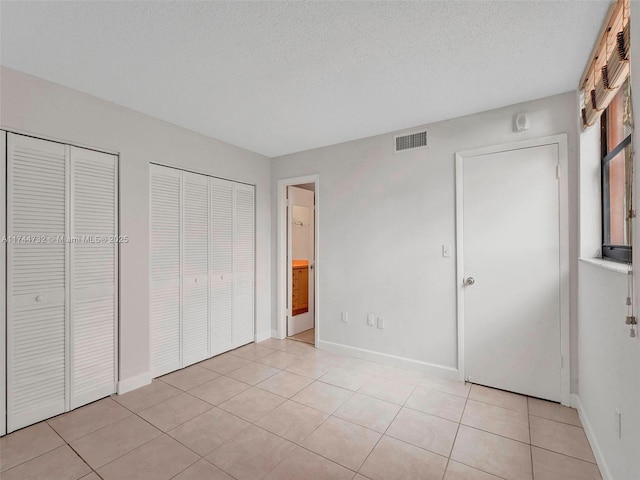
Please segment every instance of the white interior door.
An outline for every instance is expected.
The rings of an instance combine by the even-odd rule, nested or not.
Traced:
[[[70,223],[70,235],[75,241],[70,244],[70,346],[70,409],[74,408],[115,393],[117,377],[118,249],[117,156],[75,147],[70,147],[71,204]]]
[[[560,313],[560,253],[558,164],[559,160],[558,145],[554,144],[463,158],[462,170],[463,180],[463,268],[465,280],[462,294],[464,299],[464,348],[466,376],[471,382],[560,402],[561,386]]]
[[[0,329],[1,337],[6,339],[6,243],[6,195],[0,194],[0,237],[5,240],[0,242]],[[6,341],[0,341],[0,436],[6,434]],[[0,182],[6,186],[6,131],[0,131]]]
[[[255,267],[255,198],[254,186],[235,183],[234,188],[233,259],[233,314],[234,346],[240,346],[254,341],[255,335],[254,329]]]
[[[287,330],[287,335],[291,336],[313,328],[315,324],[314,314],[315,270],[315,199],[314,192],[289,185],[288,190],[287,262],[288,288],[288,300],[289,310]],[[294,262],[307,262],[308,282],[307,287],[308,308],[306,312],[296,314],[292,308],[294,302],[293,277],[292,273]]]
[[[183,282],[182,335],[183,367],[208,358],[209,354],[209,239],[210,232],[209,227],[209,180],[207,176],[182,171],[183,199],[182,205],[183,227]]]
[[[181,201],[181,174],[179,170],[155,165],[150,165],[151,185],[151,240],[150,257],[151,279],[150,333],[152,375],[156,377],[181,368]]]
[[[225,352],[234,348],[233,339],[233,233],[233,196],[234,189],[233,182],[220,179],[210,178],[211,192],[211,237],[210,247],[211,251],[211,294],[210,329],[211,356]]]
[[[68,203],[67,187],[69,179],[68,164],[69,147],[61,144],[9,133],[7,140],[8,155],[7,176],[7,233],[10,239],[7,245],[7,288],[7,432],[11,431],[53,416],[68,410],[67,348],[69,331],[68,318],[68,244],[63,240],[68,232]]]

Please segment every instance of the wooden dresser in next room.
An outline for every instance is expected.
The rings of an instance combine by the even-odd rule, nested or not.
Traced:
[[[307,260],[293,260],[292,277],[292,315],[294,316],[308,312],[308,280],[309,276]]]

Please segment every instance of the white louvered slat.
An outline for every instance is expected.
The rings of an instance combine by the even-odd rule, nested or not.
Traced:
[[[66,344],[68,333],[68,320],[66,299],[68,250],[64,242],[56,243],[50,239],[44,244],[41,240],[51,236],[64,236],[67,231],[67,165],[68,147],[57,143],[14,134],[7,134],[8,168],[7,189],[7,235],[12,236],[34,236],[33,240],[40,238],[41,242],[10,242],[7,246],[7,312],[7,428],[8,432],[64,412],[67,406],[66,378],[65,373],[67,367]]]
[[[97,299],[91,299],[83,301],[74,301],[73,308],[73,338],[72,345],[73,349],[71,387],[72,409],[110,394],[115,393],[115,349],[116,327],[115,321],[116,315],[114,296],[112,295],[101,300]]]
[[[182,347],[183,367],[208,358],[209,351],[209,188],[209,178],[203,175],[186,172],[182,172],[182,190],[183,248],[183,295],[182,330]]]
[[[117,264],[118,246],[115,240],[118,234],[117,205],[117,160],[115,156],[71,146],[70,156],[71,190],[71,237],[73,241],[70,245],[71,268],[70,315],[71,334],[70,397],[71,408],[75,408],[116,392],[117,339]]]
[[[233,243],[234,247],[233,260],[234,281],[233,292],[234,344],[238,346],[254,341],[254,281],[255,225],[254,186],[235,183],[234,188],[234,204]]]
[[[211,297],[211,355],[213,356],[230,350],[234,348],[233,337],[233,282],[231,278],[230,279],[216,280],[212,280]]]
[[[181,364],[181,242],[181,174],[179,170],[155,165],[150,165],[151,183],[151,243],[150,250],[151,286],[150,325],[152,375],[156,377],[180,368]]]
[[[211,355],[216,355],[234,348],[233,335],[233,182],[212,178],[211,183],[211,309],[210,317],[211,332]]]

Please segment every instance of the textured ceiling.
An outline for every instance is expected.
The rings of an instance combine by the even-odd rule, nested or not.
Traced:
[[[442,120],[575,89],[608,7],[610,1],[400,2],[0,2],[0,64],[85,92],[268,156],[275,156]]]

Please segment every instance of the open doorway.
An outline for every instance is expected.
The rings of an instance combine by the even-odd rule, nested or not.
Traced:
[[[278,181],[279,210],[278,221],[278,337],[291,339],[313,345],[317,345],[318,331],[318,287],[317,283],[318,237],[318,179],[315,175]]]
[[[315,345],[314,291],[315,287],[315,183],[310,183],[287,186],[287,292],[290,313],[287,317],[287,337],[294,340]]]

